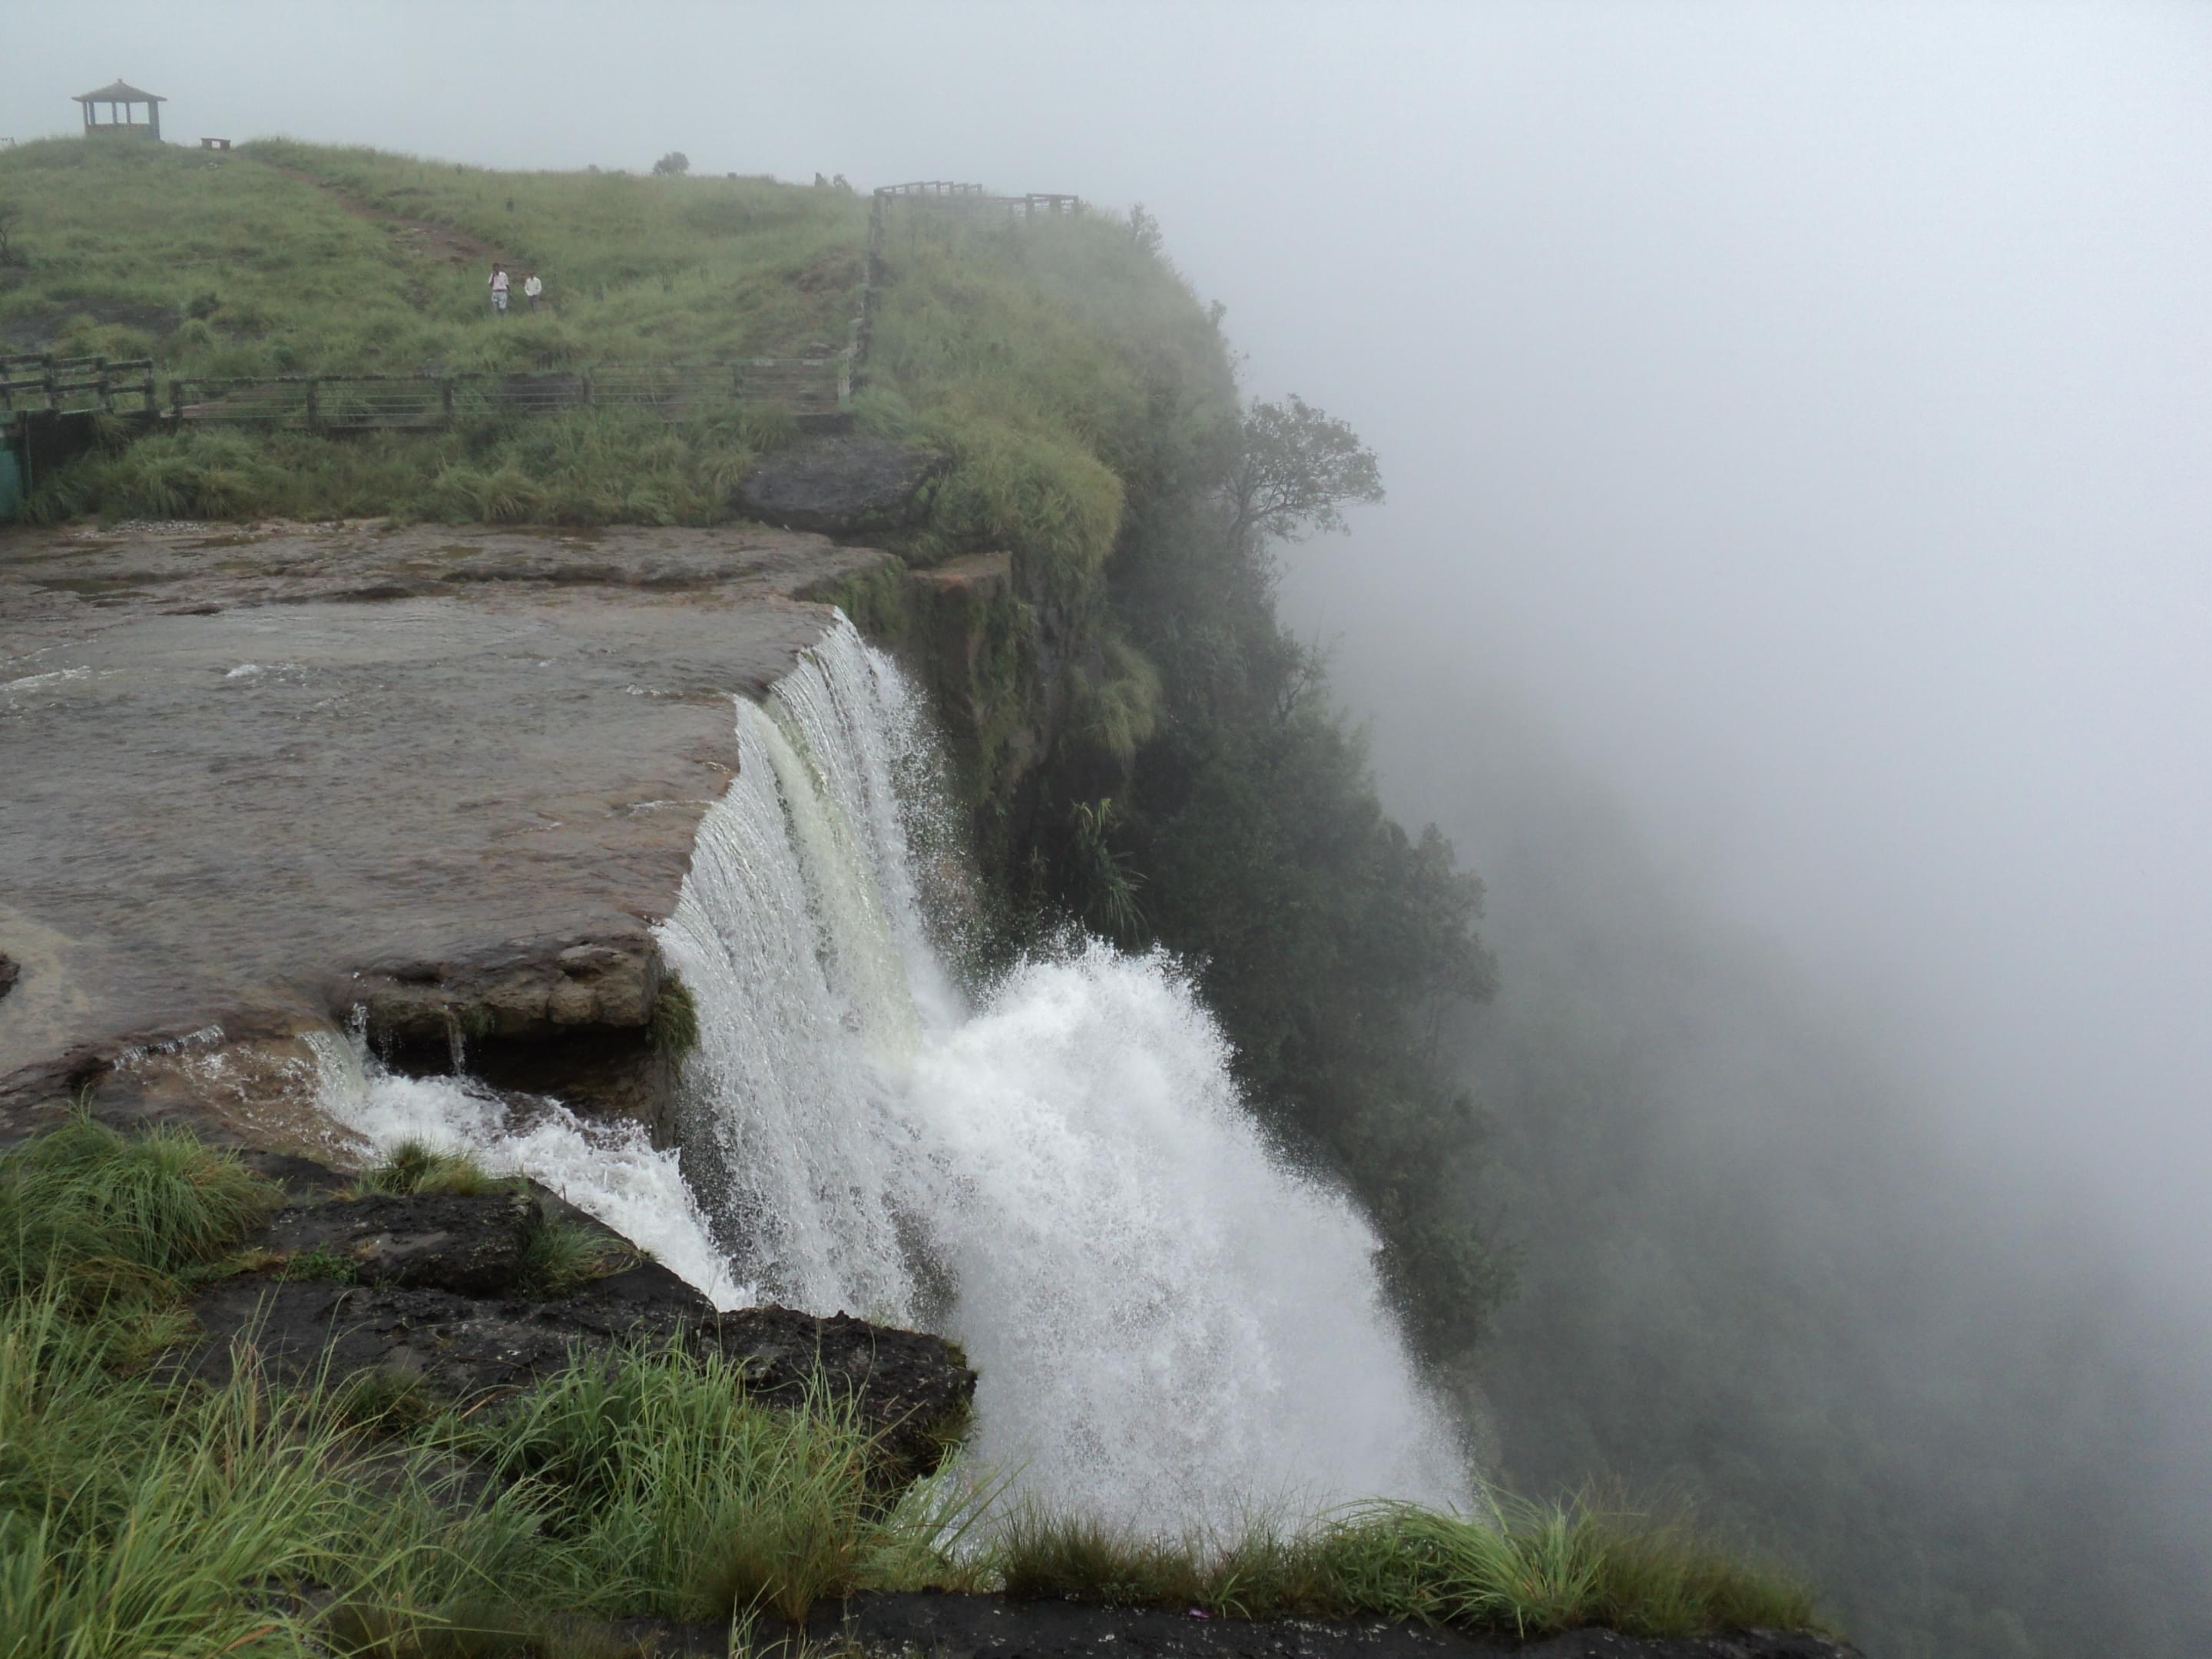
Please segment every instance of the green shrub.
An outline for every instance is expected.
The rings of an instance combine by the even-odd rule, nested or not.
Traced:
[[[1072,603],[1085,595],[1112,549],[1121,520],[1122,483],[1110,470],[1074,442],[1046,431],[1021,428],[996,420],[943,416],[928,422],[929,435],[953,453],[955,464],[936,487],[930,528],[949,551],[1010,550],[1032,565],[1049,597]]]
[[[1145,921],[1137,894],[1143,879],[1133,870],[1127,855],[1113,846],[1112,838],[1118,819],[1111,797],[1094,801],[1078,803],[1070,813],[1067,841],[1069,871],[1065,885],[1076,896],[1082,921],[1108,938],[1126,940],[1139,936]]]
[[[1122,639],[1109,636],[1101,646],[1101,669],[1095,674],[1077,674],[1073,687],[1075,704],[1070,724],[1086,739],[1125,767],[1133,762],[1138,748],[1153,735],[1163,692],[1160,674],[1142,653]]]

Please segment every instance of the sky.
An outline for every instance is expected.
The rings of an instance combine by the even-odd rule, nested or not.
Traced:
[[[933,176],[1148,206],[1200,297],[1222,301],[1255,397],[1297,392],[1354,424],[1381,454],[1389,503],[1291,557],[1284,599],[1298,626],[1334,641],[1342,693],[1374,721],[1386,789],[1431,812],[1437,754],[1484,741],[1476,710],[1508,708],[1624,804],[1674,877],[1857,1006],[1867,1005],[1962,1156],[2027,1190],[2085,1206],[2178,1297],[2203,1299],[2212,1256],[2212,7],[2108,3],[878,6],[134,3],[17,9],[8,20],[0,137],[68,131],[74,94],[119,77],[165,94],[171,138],[291,134],[508,167],[644,167],[674,148],[703,172],[843,173],[860,186]],[[1455,815],[1478,869],[1485,818]]]

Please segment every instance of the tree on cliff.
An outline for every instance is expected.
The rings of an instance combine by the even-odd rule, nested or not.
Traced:
[[[1323,653],[1288,634],[1275,610],[1272,544],[1344,527],[1344,507],[1383,499],[1377,459],[1349,425],[1295,398],[1255,406],[1212,429],[1232,441],[1220,447],[1166,442],[1135,452],[1152,463],[1125,473],[1129,507],[1108,592],[1127,641],[1153,666],[1158,690],[1150,733],[1108,782],[1070,777],[1060,786],[1078,799],[1111,793],[1116,869],[1143,886],[1141,920],[1128,942],[1157,942],[1190,963],[1232,1044],[1245,1097],[1296,1155],[1338,1171],[1376,1223],[1385,1248],[1379,1266],[1425,1358],[1452,1362],[1466,1356],[1510,1285],[1511,1267],[1486,1201],[1487,1121],[1438,1049],[1458,1011],[1491,994],[1497,970],[1478,933],[1483,890],[1437,830],[1408,833],[1377,799],[1363,738],[1334,708]]]
[[[687,155],[680,150],[671,150],[653,163],[652,173],[658,176],[678,176],[688,173],[690,164]]]
[[[1241,453],[1228,481],[1231,539],[1252,536],[1299,539],[1316,532],[1342,532],[1346,528],[1340,508],[1346,502],[1376,504],[1385,500],[1376,456],[1346,422],[1333,418],[1292,393],[1284,404],[1258,404],[1243,416]]]

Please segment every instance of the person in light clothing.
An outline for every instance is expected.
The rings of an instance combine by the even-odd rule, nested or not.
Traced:
[[[509,278],[502,265],[495,264],[489,282],[492,307],[495,314],[504,314],[507,308],[509,289]]]
[[[530,310],[534,313],[538,310],[539,299],[544,290],[544,284],[539,276],[533,271],[526,279],[523,289]]]

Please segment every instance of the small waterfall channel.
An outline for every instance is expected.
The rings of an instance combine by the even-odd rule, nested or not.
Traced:
[[[1419,1380],[1379,1295],[1372,1231],[1345,1198],[1279,1158],[1235,1092],[1225,1040],[1180,969],[1163,954],[1131,956],[1092,940],[1024,963],[971,999],[957,988],[931,921],[957,914],[933,739],[903,678],[842,619],[759,706],[738,701],[739,775],[701,823],[691,871],[659,942],[698,1005],[701,1043],[686,1063],[683,1159],[549,1107],[518,1129],[497,1099],[463,1080],[392,1079],[332,1050],[326,1094],[337,1115],[379,1142],[410,1133],[470,1145],[502,1167],[526,1170],[638,1238],[725,1306],[762,1300],[935,1329],[962,1341],[981,1376],[971,1456],[1038,1498],[1151,1527],[1229,1521],[1255,1507],[1296,1514],[1367,1495],[1467,1505],[1466,1459]]]

